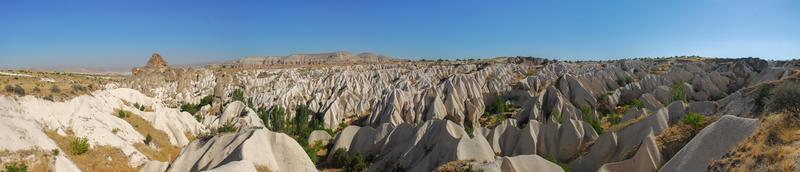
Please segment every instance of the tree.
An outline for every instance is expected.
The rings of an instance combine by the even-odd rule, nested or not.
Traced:
[[[797,117],[800,117],[800,84],[796,81],[791,81],[783,84],[771,90],[771,94],[769,99],[767,103],[767,109],[772,112],[788,112],[793,114]]]

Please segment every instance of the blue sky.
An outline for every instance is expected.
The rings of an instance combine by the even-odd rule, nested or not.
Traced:
[[[800,58],[800,1],[782,0],[676,0],[672,1],[640,0],[598,1],[544,0],[513,1],[509,0],[419,1],[300,0],[296,1],[207,1],[203,0],[185,1],[121,1],[77,1],[0,0],[0,67],[85,66],[141,66],[152,52],[159,52],[171,63],[180,64],[227,60],[254,55],[280,55],[305,52],[326,52],[344,50],[355,52],[373,52],[401,58],[469,58],[522,55],[561,59],[612,59],[630,57],[693,55],[720,57],[740,57],[751,56],[774,59]]]

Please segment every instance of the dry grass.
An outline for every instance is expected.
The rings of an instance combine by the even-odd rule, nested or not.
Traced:
[[[633,124],[637,123],[650,116],[652,114],[646,114],[637,117],[633,119],[630,119],[626,121],[623,121],[617,124],[613,125],[611,125],[610,123],[606,124],[610,126],[607,127],[603,127],[606,128],[606,132],[612,131],[615,132],[619,131],[624,128]],[[608,120],[604,120],[602,121],[606,121]]]
[[[169,162],[175,159],[180,152],[180,148],[174,146],[169,142],[169,138],[167,134],[162,131],[155,128],[146,120],[136,115],[129,111],[121,111],[124,113],[128,114],[126,118],[122,118],[127,122],[133,126],[137,131],[143,135],[147,136],[149,134],[152,138],[151,147],[143,143],[137,143],[133,145],[150,159],[165,162]],[[120,110],[115,111],[115,115],[120,112]]]
[[[39,72],[23,70],[19,70],[17,71],[4,71],[2,72],[29,75],[32,77],[19,76],[0,75],[0,86],[4,87],[8,85],[10,86],[14,86],[18,85],[24,89],[25,95],[30,95],[41,98],[50,99],[57,101],[61,101],[70,99],[80,95],[88,94],[95,90],[102,89],[103,85],[112,82],[118,81],[122,76],[100,75],[81,74],[75,73],[51,72]],[[0,90],[0,95],[16,95],[15,93],[4,90]],[[55,91],[51,90],[55,85],[59,91]],[[75,86],[81,89],[73,89],[73,86]]]
[[[656,137],[656,142],[663,158],[664,159],[669,159],[673,156],[682,148],[701,130],[712,123],[718,120],[720,118],[717,116],[706,116],[706,120],[697,128],[687,124],[680,123],[680,122],[673,125],[669,128],[665,130],[662,134]]]
[[[760,125],[752,137],[748,138],[735,147],[721,159],[711,162],[709,169],[711,171],[795,171],[800,170],[796,165],[798,156],[800,153],[800,119],[793,118],[790,114],[775,114],[762,117]]]
[[[457,160],[455,161],[451,161],[443,164],[436,168],[435,172],[453,172],[466,171],[466,169],[471,169],[475,170],[475,167],[474,167],[470,164],[476,161],[472,160]]]
[[[0,160],[0,167],[4,167],[9,164],[25,164],[28,168],[29,171],[35,172],[39,172],[54,171],[51,160],[53,158],[52,154],[48,151],[37,149],[30,149],[32,150],[7,151],[0,151],[0,156],[2,160]],[[7,161],[1,161],[5,159]]]
[[[55,141],[60,148],[65,151],[64,154],[70,159],[83,171],[104,171],[127,172],[134,172],[139,171],[139,169],[128,164],[129,160],[122,151],[112,146],[96,145],[86,153],[80,155],[76,155],[68,153],[70,141],[75,137],[72,132],[68,132],[68,136],[62,136],[51,130],[45,132],[51,139]]]

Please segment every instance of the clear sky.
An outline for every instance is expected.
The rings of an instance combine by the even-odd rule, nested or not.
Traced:
[[[137,1],[109,0],[100,1],[62,0],[49,1],[27,0],[0,0],[0,67],[83,66],[141,66],[152,52],[159,52],[172,64],[182,64],[235,59],[244,56],[337,51],[372,52],[403,58],[470,58],[521,55],[561,59],[611,59],[629,57],[696,55],[716,57],[738,57],[751,56],[774,59],[800,58],[800,0],[618,0],[612,1],[530,0],[522,1],[490,0],[435,1],[431,0],[411,1],[353,0],[239,1],[233,0]]]

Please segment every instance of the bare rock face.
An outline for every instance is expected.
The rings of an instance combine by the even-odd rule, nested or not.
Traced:
[[[603,172],[624,172],[628,171],[633,172],[655,172],[660,166],[662,162],[662,158],[655,140],[654,136],[650,135],[645,139],[641,143],[635,155],[630,159],[603,165],[598,171]]]
[[[726,153],[734,146],[742,140],[750,136],[755,131],[758,126],[758,119],[741,118],[729,115],[725,115],[715,122],[711,124],[702,130],[674,156],[662,167],[661,171],[669,172],[678,171],[703,171],[707,170],[708,164],[713,160],[721,158]]]
[[[501,167],[501,171],[508,172],[515,172],[538,171],[544,171],[553,172],[564,171],[561,167],[537,155],[519,155],[521,156],[508,157],[504,157],[500,160],[502,161]]]
[[[277,133],[264,129],[247,129],[234,133],[221,134],[211,138],[197,140],[186,146],[178,157],[171,164],[167,171],[200,171],[216,169],[221,171],[239,169],[245,170],[260,167],[266,168],[270,171],[316,171],[314,164],[308,157],[302,147],[290,137],[281,133]]]
[[[168,68],[168,65],[166,61],[161,57],[159,53],[153,53],[147,62],[146,65],[140,68],[136,68],[132,69],[133,76],[134,75],[138,75],[143,73],[144,72],[148,72]]]
[[[168,67],[168,65],[166,61],[161,57],[159,53],[154,53],[148,61],[145,67],[148,68],[163,68]]]

